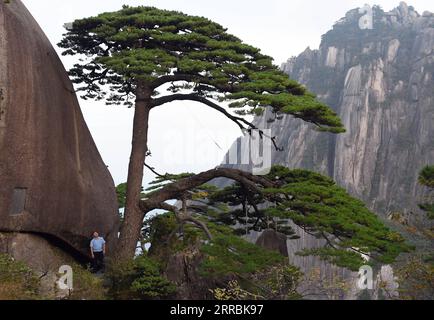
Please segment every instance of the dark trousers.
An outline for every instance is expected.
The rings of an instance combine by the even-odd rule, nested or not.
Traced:
[[[94,252],[93,266],[92,267],[94,268],[92,268],[94,272],[97,272],[101,270],[104,270],[104,253],[102,252]]]

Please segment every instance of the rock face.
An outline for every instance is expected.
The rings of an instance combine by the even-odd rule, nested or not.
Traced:
[[[349,12],[324,36],[319,50],[307,50],[297,57],[291,58],[281,67],[294,79],[304,84],[339,114],[348,132],[337,136],[313,131],[308,125],[288,117],[282,122],[272,124],[271,128],[287,151],[274,154],[274,163],[284,164],[288,166],[312,169],[330,176],[353,195],[363,200],[375,212],[385,215],[396,212],[407,213],[418,211],[417,204],[424,194],[424,189],[417,184],[417,174],[424,165],[434,162],[434,16],[426,13],[422,16],[402,2],[399,7],[389,12],[373,7],[374,22],[372,31],[359,29],[359,20],[362,15],[357,9]]]
[[[117,203],[113,180],[101,158],[83,118],[73,87],[61,62],[51,44],[30,14],[19,0],[9,1],[0,1],[0,212],[0,232],[10,232],[43,234],[63,243],[64,247],[88,254],[88,240],[94,230],[98,230],[112,242],[116,237],[118,224]]]
[[[347,189],[351,195],[363,200],[371,210],[384,217],[398,213],[408,217],[404,219],[415,225],[428,223],[419,212],[418,205],[426,192],[417,182],[418,173],[423,166],[434,162],[434,15],[426,12],[421,16],[412,8],[401,2],[399,7],[387,13],[377,7],[373,8],[374,20],[373,29],[361,29],[358,24],[363,15],[358,9],[351,11],[323,36],[320,48],[316,50],[307,49],[297,57],[290,58],[282,67],[288,75],[306,86],[339,114],[347,130],[345,134],[336,135],[315,131],[313,126],[288,116],[279,121],[271,122],[275,115],[268,113],[256,119],[258,127],[271,129],[271,136],[277,136],[279,146],[284,147],[284,152],[272,152],[272,163],[284,165],[290,168],[303,168],[313,170],[332,177],[337,183]],[[343,281],[347,283],[347,289],[334,291],[331,295],[322,288],[317,288],[310,282],[303,283],[301,289],[316,294],[312,298],[355,299],[360,292],[356,287],[357,274],[331,265],[314,257],[301,257],[295,254],[305,248],[312,248],[324,245],[322,240],[314,238],[292,224],[300,239],[287,241],[290,262],[298,266],[306,275],[315,274],[318,270],[322,282],[340,287]],[[393,273],[389,266],[382,266],[381,277],[393,280]],[[239,141],[234,144],[235,151],[240,150]],[[250,166],[235,166],[249,171]],[[393,288],[395,284],[391,281],[387,286]],[[252,235],[252,242],[258,236]]]
[[[174,299],[185,300],[202,300],[213,299],[213,296],[209,288],[213,288],[213,283],[208,279],[201,277],[198,271],[201,261],[202,263],[203,255],[195,248],[190,248],[184,251],[175,253],[167,258],[167,265],[164,273],[168,280],[175,284],[177,288],[177,291]]]
[[[282,255],[286,257],[288,256],[287,240],[287,236],[284,234],[275,231],[271,229],[268,229],[261,233],[259,237],[256,241],[256,245],[258,245],[269,250],[278,252]]]
[[[15,259],[26,263],[40,280],[39,295],[44,298],[53,299],[66,298],[69,294],[69,290],[61,290],[57,284],[59,277],[58,271],[61,266],[66,265],[72,265],[74,258],[42,237],[36,235],[19,233],[0,233],[0,252],[5,253],[11,256]]]

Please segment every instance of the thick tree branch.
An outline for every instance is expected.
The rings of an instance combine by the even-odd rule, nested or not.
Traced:
[[[148,199],[143,199],[140,203],[141,210],[144,212],[148,212],[155,209],[160,208],[159,205],[168,200],[177,199],[185,192],[202,185],[216,178],[223,177],[239,182],[248,190],[257,193],[261,193],[259,185],[266,188],[270,187],[275,187],[274,183],[263,177],[254,175],[250,173],[235,169],[225,168],[218,168],[203,172],[193,176],[185,178],[167,185],[156,191],[148,195]]]

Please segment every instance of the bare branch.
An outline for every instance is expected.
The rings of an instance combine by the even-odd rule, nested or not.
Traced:
[[[252,123],[241,117],[235,116],[229,113],[226,109],[222,107],[210,100],[205,97],[192,93],[190,94],[175,94],[153,99],[152,108],[166,104],[175,101],[183,101],[188,100],[202,103],[221,113],[234,122],[239,126],[242,131],[246,130],[251,135],[253,130],[258,130],[261,140],[265,137],[270,139],[277,152],[285,150],[277,145],[276,137],[272,137],[267,135],[264,131],[260,129]]]
[[[154,167],[149,166],[148,164],[144,163],[144,166],[147,168],[158,177],[162,178],[166,177],[165,176],[157,172]]]
[[[183,101],[188,100],[202,103],[223,114],[228,118],[234,122],[239,126],[241,130],[245,130],[249,128],[252,129],[257,129],[255,125],[241,117],[235,116],[231,114],[224,108],[204,97],[196,94],[172,94],[174,95],[162,96],[164,97],[154,99],[152,104],[152,108],[166,104],[175,101]]]

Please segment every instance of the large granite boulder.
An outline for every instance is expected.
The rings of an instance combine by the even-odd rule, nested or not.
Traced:
[[[59,244],[68,249],[87,254],[89,237],[94,230],[99,230],[112,243],[117,235],[118,226],[117,203],[113,180],[104,164],[83,118],[73,87],[61,62],[51,44],[21,1],[14,0],[9,2],[0,1],[0,213],[0,232],[34,233]]]

